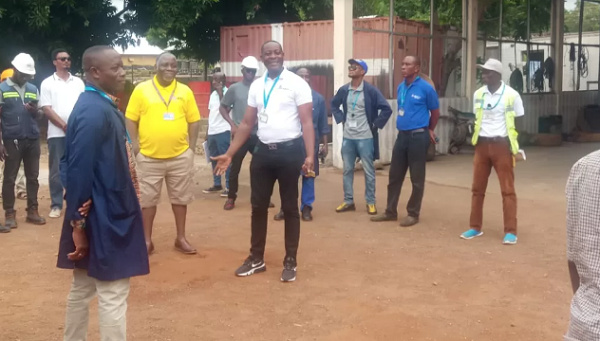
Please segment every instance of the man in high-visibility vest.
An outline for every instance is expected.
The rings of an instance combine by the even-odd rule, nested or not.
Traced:
[[[460,235],[462,239],[471,239],[482,235],[483,205],[489,176],[493,167],[498,176],[503,200],[504,228],[505,237],[502,244],[509,245],[517,243],[517,200],[514,185],[514,173],[515,157],[519,152],[515,119],[524,115],[523,101],[518,93],[502,81],[502,72],[503,68],[501,62],[495,59],[489,59],[484,65],[477,65],[482,71],[482,80],[485,85],[476,91],[473,98],[476,119],[472,143],[475,147],[470,224],[470,229]]]

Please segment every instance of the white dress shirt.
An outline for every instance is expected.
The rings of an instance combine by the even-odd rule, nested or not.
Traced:
[[[268,71],[264,75],[253,82],[249,90],[248,105],[258,110],[258,130],[257,134],[260,141],[265,144],[285,142],[302,136],[302,129],[298,111],[298,106],[312,102],[312,92],[308,83],[294,73],[284,69],[275,85],[276,79],[267,78]],[[264,97],[269,95],[270,90],[273,89],[269,98],[266,108],[265,109]]]
[[[70,74],[66,81],[62,79],[55,73],[44,80],[41,84],[41,90],[39,107],[50,106],[63,121],[67,122],[75,104],[78,99],[80,94],[84,92],[85,86],[81,79]],[[65,133],[61,128],[57,127],[51,122],[49,122],[47,135],[48,139],[58,137],[64,137]]]
[[[484,94],[483,103],[483,116],[479,135],[485,137],[504,137],[508,136],[505,113],[506,99],[507,95],[512,95],[516,97],[513,105],[516,117],[520,117],[524,115],[524,109],[522,100],[518,92],[502,82],[499,88],[492,95],[487,86],[483,87]],[[481,98],[474,98],[474,112],[481,108],[482,104],[476,102]]]

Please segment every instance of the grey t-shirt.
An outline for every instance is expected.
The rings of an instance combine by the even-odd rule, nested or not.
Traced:
[[[245,114],[247,106],[249,89],[250,89],[250,85],[246,85],[242,80],[230,86],[221,101],[221,105],[229,107],[232,107],[231,114],[232,119],[236,125],[240,124]],[[252,134],[256,134],[257,127],[256,125],[252,131]]]
[[[344,130],[343,137],[349,139],[368,139],[373,137],[366,115],[364,92],[364,83],[363,83],[355,90],[349,89],[347,100],[347,110],[346,121],[344,124]]]

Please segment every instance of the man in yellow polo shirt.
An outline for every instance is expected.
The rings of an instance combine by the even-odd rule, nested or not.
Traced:
[[[163,53],[157,58],[156,65],[157,74],[153,79],[140,83],[133,92],[126,110],[127,127],[137,156],[137,164],[141,193],[141,201],[146,243],[149,255],[155,249],[151,240],[153,223],[160,198],[163,180],[165,181],[172,206],[177,230],[177,237],[175,241],[175,249],[185,254],[196,254],[196,249],[186,240],[185,233],[187,206],[193,201],[192,184],[193,157],[199,130],[200,115],[193,93],[189,87],[176,81],[177,63],[175,56],[169,53]]]

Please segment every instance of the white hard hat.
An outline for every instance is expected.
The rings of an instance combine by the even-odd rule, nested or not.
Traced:
[[[254,57],[252,56],[248,56],[243,59],[241,65],[246,68],[251,69],[258,69],[259,67],[258,60]]]
[[[20,53],[13,59],[12,64],[16,70],[24,74],[33,75],[35,75],[35,64],[33,58],[28,54],[24,53]]]
[[[499,60],[491,58],[486,61],[486,63],[482,65],[480,64],[477,65],[478,68],[496,72],[500,74],[502,74],[503,68],[502,64]]]

